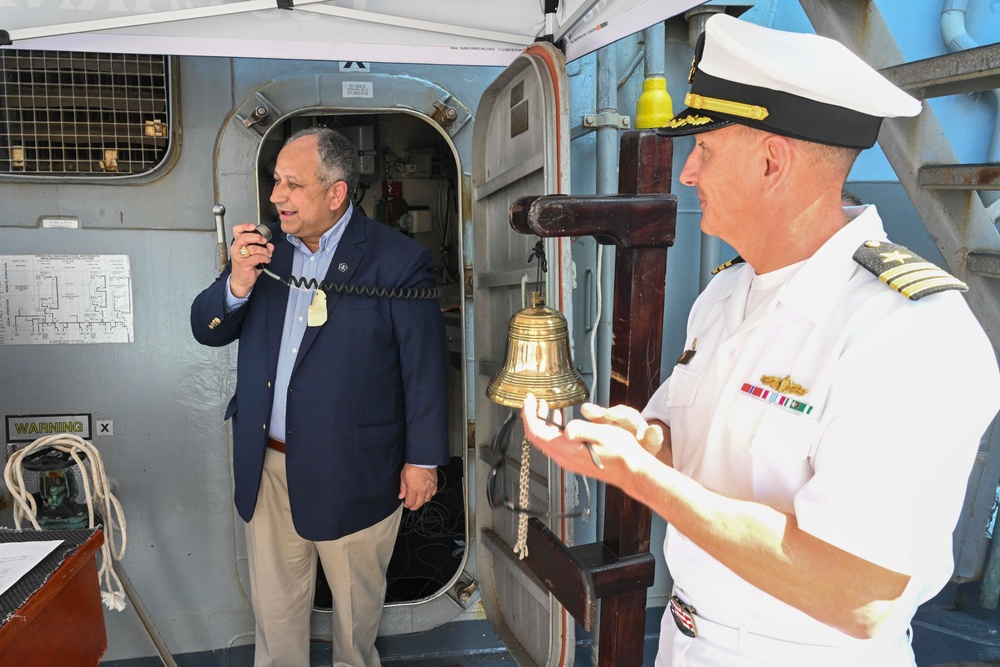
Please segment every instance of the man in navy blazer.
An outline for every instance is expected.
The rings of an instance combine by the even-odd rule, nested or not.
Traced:
[[[277,275],[395,289],[402,292],[434,287],[432,253],[399,231],[365,217],[351,204],[358,177],[357,151],[342,135],[326,128],[311,128],[292,135],[278,155],[271,198],[281,218],[270,243],[250,224],[234,225],[230,266],[193,301],[191,316],[193,336],[202,344],[221,347],[239,339],[237,388],[224,416],[232,420],[235,505],[246,524],[252,600],[257,627],[255,665],[308,665],[310,619],[318,556],[333,594],[333,664],[380,665],[374,645],[385,592],[385,575],[404,506],[416,511],[438,490],[436,466],[448,462],[446,396],[447,348],[442,315],[435,299],[379,297],[295,287],[261,276],[264,265]]]

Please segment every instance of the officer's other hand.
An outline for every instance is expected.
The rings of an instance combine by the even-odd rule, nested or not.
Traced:
[[[641,458],[648,457],[648,452],[637,440],[633,432],[608,421],[593,422],[588,420],[576,419],[569,421],[564,428],[560,428],[558,411],[550,417],[547,402],[528,394],[523,403],[522,416],[526,438],[559,465],[567,470],[612,483],[620,482],[622,473],[633,465],[638,465]],[[595,460],[602,461],[599,466]]]
[[[620,405],[606,408],[590,403],[584,403],[580,409],[581,415],[594,423],[601,423],[614,425],[629,431],[643,447],[647,451],[655,456],[662,447],[664,440],[664,435],[660,426],[656,424],[648,424],[642,417],[639,411],[628,406]]]

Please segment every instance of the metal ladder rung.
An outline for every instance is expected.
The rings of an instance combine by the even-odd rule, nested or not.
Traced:
[[[980,163],[976,164],[941,164],[921,166],[918,170],[918,185],[923,188],[934,189],[965,190],[1000,190],[1000,163]]]
[[[950,54],[910,62],[880,70],[881,74],[901,88],[920,99],[925,99],[988,90],[1000,87],[1000,44],[992,44]]]

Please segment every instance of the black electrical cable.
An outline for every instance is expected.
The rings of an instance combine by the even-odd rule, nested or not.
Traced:
[[[328,293],[349,294],[367,297],[378,298],[409,299],[437,299],[441,294],[440,287],[418,288],[392,288],[350,283],[330,283],[293,276],[284,278],[264,268],[263,272],[272,278],[291,288],[307,290],[321,290]]]
[[[308,279],[292,276],[284,278],[267,269],[265,264],[261,264],[257,267],[270,277],[291,288],[307,290],[321,290],[328,293],[349,294],[367,297],[378,298],[411,299],[437,299],[440,295],[442,290],[438,287],[424,288],[390,288],[360,284],[319,282],[315,279]],[[260,234],[269,242],[272,238],[272,233],[266,225],[257,225],[256,232]]]

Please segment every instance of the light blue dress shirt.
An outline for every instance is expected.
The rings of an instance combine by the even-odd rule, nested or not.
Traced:
[[[307,324],[308,309],[316,290],[293,288],[289,294],[278,357],[269,432],[271,438],[284,442],[288,383]],[[296,236],[286,233],[286,238],[296,249],[293,255],[292,274],[307,280],[313,279],[319,282],[325,278],[333,257],[353,212],[353,203],[335,225],[321,236],[319,249],[315,254]],[[246,303],[250,295],[240,300],[233,296],[227,281],[226,300],[226,310],[227,314]]]

